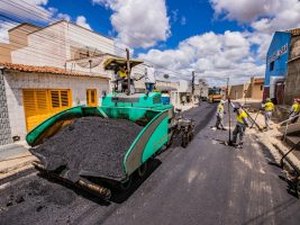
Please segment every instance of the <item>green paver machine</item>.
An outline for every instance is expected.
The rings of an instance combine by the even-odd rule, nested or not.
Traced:
[[[104,179],[111,183],[116,183],[123,188],[129,186],[133,173],[137,172],[141,176],[145,175],[146,164],[150,157],[154,157],[163,148],[167,146],[171,143],[173,134],[176,130],[184,132],[185,144],[186,145],[187,140],[191,140],[194,126],[191,120],[176,119],[174,115],[174,109],[173,105],[164,105],[161,101],[161,94],[157,92],[129,94],[113,92],[115,93],[105,95],[102,99],[102,105],[98,107],[93,107],[79,106],[68,109],[57,114],[40,124],[27,135],[26,139],[29,145],[33,147],[41,144],[50,137],[54,136],[64,127],[70,124],[77,118],[91,116],[116,119],[127,119],[142,126],[143,128],[132,143],[129,149],[127,149],[121,162],[118,169],[122,171],[123,176],[118,179],[107,177],[103,177],[102,173],[93,173],[93,171],[79,171],[79,178],[75,184],[80,187],[97,194],[104,198],[109,198],[111,194],[110,189],[98,183],[92,182],[90,178]],[[36,164],[37,168],[57,177],[64,180],[70,181],[66,175],[68,171],[61,172],[57,174],[53,171],[46,171],[42,164]],[[126,59],[118,59],[120,64],[125,63]],[[115,60],[110,60],[111,63],[119,63]],[[110,63],[106,63],[106,68],[109,68]]]

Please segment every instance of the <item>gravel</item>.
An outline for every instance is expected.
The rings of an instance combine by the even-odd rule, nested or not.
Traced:
[[[36,148],[29,150],[39,158],[46,169],[52,171],[64,167],[68,169],[68,178],[74,182],[78,180],[81,171],[87,171],[99,175],[99,177],[108,177],[114,179],[121,179],[124,175],[122,169],[122,161],[125,154],[139,133],[142,129],[142,127],[130,121],[121,119],[110,119],[98,117],[84,117],[77,119],[71,124],[65,127],[55,135]]]

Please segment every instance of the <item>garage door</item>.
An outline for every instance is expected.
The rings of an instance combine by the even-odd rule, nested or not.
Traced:
[[[23,92],[24,109],[25,113],[27,130],[29,131],[46,119],[57,113],[70,107],[71,107],[71,94],[70,90],[64,90],[42,89],[24,89]]]

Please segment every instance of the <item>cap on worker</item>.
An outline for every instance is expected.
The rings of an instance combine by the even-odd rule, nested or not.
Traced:
[[[266,98],[266,102],[271,102],[271,99],[270,98]]]
[[[223,100],[220,101],[221,104],[225,104],[225,101]]]

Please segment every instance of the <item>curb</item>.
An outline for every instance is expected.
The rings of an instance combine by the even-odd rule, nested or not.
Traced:
[[[280,164],[280,161],[283,155],[287,153],[289,150],[286,146],[281,143],[280,141],[273,137],[269,137],[266,135],[262,135],[256,134],[255,136],[258,138],[259,142],[265,146],[273,156],[276,163]],[[285,157],[285,161],[286,161],[290,164],[288,165],[284,162],[291,170],[293,169],[297,171],[300,175],[300,160],[291,152]]]

